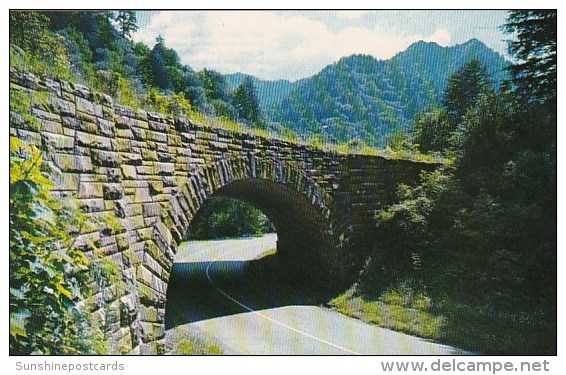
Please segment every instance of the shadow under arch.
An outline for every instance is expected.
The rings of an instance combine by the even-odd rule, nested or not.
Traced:
[[[322,190],[296,166],[276,160],[268,162],[245,158],[220,161],[196,174],[180,188],[181,198],[186,201],[178,205],[190,207],[185,218],[187,224],[183,232],[175,234],[174,239],[185,240],[191,221],[197,218],[198,209],[210,198],[220,196],[241,200],[261,210],[273,222],[277,232],[277,253],[271,259],[251,262],[254,270],[264,268],[259,273],[263,276],[269,272],[268,286],[259,293],[269,293],[269,288],[290,291],[283,284],[293,285],[296,294],[283,297],[257,299],[253,301],[254,308],[265,308],[311,301],[309,295],[326,295],[342,286],[343,277],[336,243],[331,226],[331,212]],[[208,265],[204,263],[176,263],[171,270],[167,291],[166,326],[170,328],[181,323],[170,317],[171,300],[176,310],[188,307],[192,298],[204,303],[204,310],[193,314],[187,322],[242,312],[219,302],[209,295],[202,295],[210,287],[205,279]],[[242,270],[249,266],[249,262],[216,262],[215,266],[229,273],[228,277],[239,276]],[[253,288],[256,281],[244,280]],[[243,280],[223,280],[236,283]]]

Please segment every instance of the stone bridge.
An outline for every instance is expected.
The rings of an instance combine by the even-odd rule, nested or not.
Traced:
[[[115,105],[109,96],[94,92],[83,86],[58,80],[40,79],[28,73],[10,72],[10,91],[29,98],[30,105],[22,113],[10,112],[10,134],[28,142],[48,149],[47,157],[55,168],[56,195],[76,202],[83,211],[92,217],[108,219],[80,235],[77,246],[95,245],[98,256],[113,264],[119,273],[115,285],[93,285],[95,293],[88,304],[96,320],[106,328],[114,353],[158,353],[163,338],[167,287],[178,244],[185,239],[192,220],[204,201],[216,195],[228,196],[248,202],[262,210],[275,225],[278,235],[278,256],[327,278],[329,283],[341,284],[351,271],[357,271],[375,228],[375,213],[383,206],[394,202],[397,185],[401,182],[414,182],[422,169],[433,169],[434,165],[402,160],[389,160],[383,157],[340,154],[280,140],[203,125],[181,118]]]

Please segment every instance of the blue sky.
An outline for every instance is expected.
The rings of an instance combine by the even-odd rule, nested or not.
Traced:
[[[167,46],[174,48],[180,54],[183,64],[188,64],[195,70],[209,68],[225,73],[243,72],[264,79],[284,79],[295,80],[315,74],[327,65],[345,56],[360,53],[372,55],[379,59],[387,59],[404,50],[413,43],[420,40],[435,42],[442,46],[451,46],[463,43],[472,38],[477,38],[496,51],[504,55],[508,37],[499,30],[507,15],[506,11],[455,10],[437,11],[208,11],[138,12],[139,31],[134,36],[134,40],[153,46],[157,35],[163,35]]]

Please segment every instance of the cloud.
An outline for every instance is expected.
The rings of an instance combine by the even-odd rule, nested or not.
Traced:
[[[451,39],[451,35],[449,31],[447,29],[443,28],[438,28],[433,34],[428,37],[427,37],[422,40],[429,42],[435,42],[440,45],[442,46],[446,46],[450,45]]]
[[[147,27],[137,32],[133,38],[152,46],[157,35],[163,36],[167,46],[174,48],[180,55],[183,63],[191,65],[195,69],[211,68],[224,73],[244,72],[266,79],[278,79],[282,78],[294,80],[317,73],[325,66],[334,62],[342,57],[354,54],[368,54],[380,59],[386,59],[405,49],[411,44],[420,40],[433,41],[445,46],[451,41],[451,36],[447,29],[439,28],[430,35],[420,35],[419,33],[393,34],[381,28],[377,22],[368,27],[352,22],[339,29],[331,29],[329,22],[295,13],[290,16],[271,12],[259,11],[212,11],[210,12],[161,12],[153,16]],[[362,13],[337,12],[334,14],[344,18],[353,18],[362,17]]]
[[[340,18],[348,20],[356,19],[360,18],[369,13],[368,11],[344,10],[346,11],[338,11],[335,13],[338,18]]]

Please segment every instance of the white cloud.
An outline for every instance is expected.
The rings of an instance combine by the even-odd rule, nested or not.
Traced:
[[[393,35],[375,25],[363,27],[353,22],[348,26],[338,30],[331,30],[325,22],[295,14],[291,16],[261,11],[214,11],[212,12],[161,12],[153,16],[148,26],[133,37],[152,46],[158,33],[163,36],[167,45],[175,49],[181,56],[183,63],[191,65],[194,69],[211,68],[223,73],[244,72],[266,79],[277,79],[282,78],[294,80],[316,73],[326,66],[345,56],[359,53],[372,55],[379,59],[386,59],[405,49],[411,44],[420,40],[433,41],[445,46],[450,42],[451,36],[448,30],[440,28],[430,35],[411,34],[401,35]],[[363,15],[347,12],[337,12],[347,18]]]
[[[435,42],[440,45],[442,46],[446,46],[450,45],[451,39],[451,35],[449,31],[447,29],[443,28],[438,28],[433,34],[428,37],[423,39],[424,41],[431,42]]]
[[[370,12],[364,11],[349,10],[346,10],[342,11],[337,11],[335,15],[339,18],[346,19],[348,20],[361,18],[363,16],[369,13]]]

